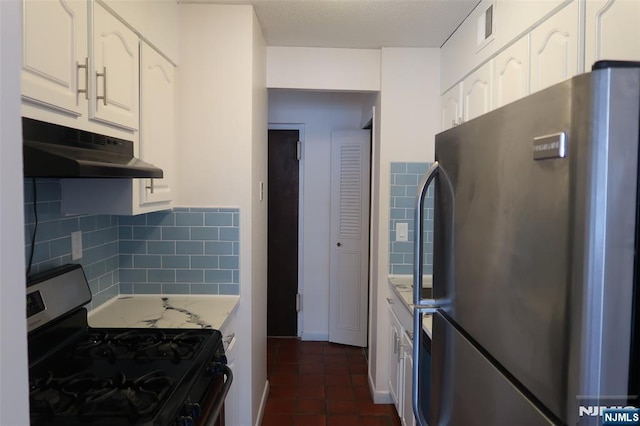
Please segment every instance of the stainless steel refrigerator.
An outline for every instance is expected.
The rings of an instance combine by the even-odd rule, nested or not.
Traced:
[[[608,61],[595,64],[593,70],[436,135],[435,161],[419,187],[415,210],[414,325],[414,411],[419,425],[501,426],[603,424],[603,413],[612,407],[638,407],[640,370],[638,258],[638,167],[640,123],[640,63]],[[433,299],[422,298],[422,214],[427,184],[435,185],[434,220]],[[430,389],[419,382],[426,369],[421,360],[421,323],[424,314],[433,314]],[[430,390],[430,401],[422,398]]]

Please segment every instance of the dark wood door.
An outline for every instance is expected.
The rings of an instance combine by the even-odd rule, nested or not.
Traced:
[[[297,336],[297,321],[296,298],[298,287],[298,218],[299,196],[299,166],[297,156],[297,148],[299,137],[299,130],[269,130],[268,139],[268,276],[267,309],[267,336]]]

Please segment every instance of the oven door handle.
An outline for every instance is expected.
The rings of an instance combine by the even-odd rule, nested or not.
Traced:
[[[219,416],[230,388],[233,380],[233,374],[231,369],[226,365],[219,366],[226,379],[224,384],[219,394],[208,420],[205,424],[207,426],[214,426]]]

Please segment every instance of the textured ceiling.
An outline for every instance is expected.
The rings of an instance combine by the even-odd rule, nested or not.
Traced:
[[[295,46],[349,48],[410,47],[440,47],[480,0],[276,0],[180,0],[184,3],[191,2],[225,4],[253,4],[267,44],[271,46]]]

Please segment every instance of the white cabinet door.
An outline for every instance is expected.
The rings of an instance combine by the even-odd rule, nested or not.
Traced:
[[[399,416],[401,416],[402,406],[400,403],[402,390],[401,386],[401,378],[403,373],[402,366],[403,365],[402,358],[401,348],[400,348],[403,331],[399,320],[393,311],[391,305],[389,305],[390,324],[389,347],[389,387],[391,395],[393,401]]]
[[[413,346],[412,337],[407,331],[402,335],[403,366],[403,407],[401,419],[402,426],[415,426],[416,422],[413,411],[412,398],[412,390],[413,356]]]
[[[140,73],[141,77],[140,110],[140,158],[162,169],[164,173],[163,179],[140,179],[140,204],[166,203],[172,200],[175,154],[174,85],[174,66],[145,43],[141,43]]]
[[[578,32],[579,24],[578,1],[575,0],[539,26],[531,32],[531,93],[535,92],[574,76],[578,73]]]
[[[84,115],[86,111],[85,93],[79,94],[77,89],[86,89],[87,27],[87,2],[83,0],[62,0],[56,1],[24,0],[23,5],[23,49],[22,96],[25,100],[76,116]]]
[[[462,84],[458,83],[442,95],[441,100],[441,130],[446,130],[460,124],[462,116]]]
[[[493,87],[493,94],[492,103],[494,109],[501,107],[525,96],[529,94],[529,36],[525,35],[494,58]]]
[[[463,80],[463,121],[467,121],[488,112],[492,109],[491,103],[492,92],[491,88],[492,84],[492,60],[482,66]]]
[[[585,65],[586,71],[590,70],[594,62],[604,59],[625,60],[640,60],[640,1],[636,0],[586,0],[585,33]]]
[[[90,103],[90,117],[94,119],[128,129],[134,130],[138,128],[139,82],[139,66],[138,37],[126,26],[97,3],[93,3],[92,52],[93,61],[90,84],[92,95]]]

